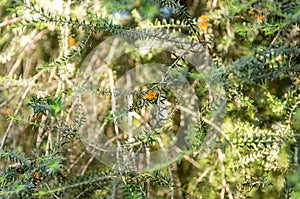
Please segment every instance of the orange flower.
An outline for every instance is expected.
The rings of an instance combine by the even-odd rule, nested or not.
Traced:
[[[202,15],[198,18],[203,21],[206,20],[204,21],[208,20],[208,16],[206,15]]]
[[[281,54],[279,54],[279,56],[277,58],[281,64],[283,62],[283,58]]]
[[[150,101],[151,100],[153,100],[156,96],[156,92],[151,90],[150,89],[149,93],[146,94],[145,98]]]
[[[209,17],[205,15],[201,15],[198,19],[198,25],[201,30],[206,30],[208,27],[209,23],[207,22],[208,18]]]
[[[8,115],[12,115],[13,113],[12,109],[6,109],[6,114]]]
[[[259,23],[263,22],[264,18],[264,16],[260,14],[260,15],[257,16],[257,22]]]
[[[34,174],[34,178],[37,180],[39,180],[40,179],[39,174],[40,173],[35,172]]]
[[[248,13],[251,15],[254,15],[255,13],[255,9],[253,8],[251,8]]]
[[[75,38],[71,37],[68,39],[69,46],[70,45],[71,46],[75,45],[76,41]]]

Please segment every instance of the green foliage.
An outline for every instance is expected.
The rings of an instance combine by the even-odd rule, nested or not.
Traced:
[[[46,97],[46,99],[38,98],[35,96],[34,95],[31,99],[31,102],[26,105],[34,109],[34,115],[32,116],[38,116],[36,115],[42,114],[46,115],[48,111],[51,115],[51,116],[56,117],[59,113],[65,109],[66,105],[63,103],[61,97],[55,98]]]
[[[300,198],[299,178],[300,74],[300,13],[299,0],[285,1],[193,1],[184,5],[179,0],[135,1],[59,1],[4,1],[0,2],[1,29],[0,34],[0,95],[0,115],[4,118],[0,123],[0,134],[2,138],[0,150],[0,198],[209,198]],[[189,47],[184,53],[138,50],[129,52],[110,63],[109,70],[105,68],[106,58],[86,66],[84,61],[90,52],[112,35],[116,35],[136,41],[150,41],[183,43]],[[172,72],[181,74],[192,85],[198,100],[194,100],[200,108],[195,126],[187,129],[183,140],[176,140],[175,135],[181,125],[187,125],[187,120],[182,113],[189,110],[184,108],[182,91],[175,93],[168,88],[174,81]],[[163,80],[150,82],[129,90],[113,90],[112,84],[134,68],[152,67],[144,64],[158,63],[165,64]],[[217,70],[204,69],[206,73],[198,72],[186,59],[197,42],[211,54]],[[214,110],[218,105],[211,89],[216,77],[221,77],[226,94],[226,115],[221,123],[214,116]],[[180,151],[175,147],[172,151],[180,152],[180,156],[170,160],[165,157],[166,149],[176,141],[190,142],[188,149]],[[165,159],[157,168],[150,168],[150,161],[158,151]],[[97,143],[102,141],[98,131],[108,138],[105,146],[110,156],[104,157]],[[191,41],[183,41],[177,35],[171,36],[165,33],[177,31],[186,34]],[[115,47],[113,43],[96,52],[100,56],[106,51],[113,53]],[[103,165],[99,160],[107,157],[116,163],[112,165]],[[128,126],[137,131],[131,134],[125,132]],[[213,147],[205,142],[210,138],[214,141]],[[108,146],[112,143],[118,148],[114,151]],[[149,72],[145,78],[154,79]],[[145,163],[146,167],[143,171],[138,170]],[[86,137],[93,141],[87,144]],[[132,118],[123,122],[121,118]],[[132,83],[129,77],[125,83]],[[98,126],[93,128],[91,121]],[[164,9],[168,15],[162,14]],[[116,96],[122,100],[116,101]],[[121,123],[123,128],[117,127]]]

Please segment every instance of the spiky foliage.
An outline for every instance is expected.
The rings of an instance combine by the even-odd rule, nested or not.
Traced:
[[[300,96],[299,89],[300,79],[299,50],[299,1],[206,1],[198,1],[185,5],[176,0],[160,0],[154,1],[132,0],[128,1],[107,1],[103,3],[96,1],[30,1],[0,2],[0,16],[4,19],[1,23],[0,63],[3,68],[0,72],[0,108],[7,108],[0,113],[7,119],[0,122],[2,139],[0,153],[1,163],[0,198],[217,198],[277,198],[297,198],[299,194],[298,134],[300,123]],[[105,63],[110,54],[99,61],[88,63],[84,61],[94,49],[99,57],[107,51],[114,52],[115,43],[100,49],[94,48],[112,34],[136,40],[167,42],[188,47],[184,53],[164,52],[157,50],[127,52],[123,56]],[[183,112],[193,112],[184,106],[184,88],[176,93],[167,87],[181,80],[172,73],[181,74],[194,89],[200,111],[192,114],[196,116],[195,127],[187,128],[181,141],[190,143],[187,149],[172,148],[171,154],[177,152],[177,157],[167,158],[168,147],[177,141],[174,136],[181,125],[187,125],[188,121]],[[113,82],[125,76],[128,84],[133,83],[128,72],[135,68],[151,68],[150,62],[164,63],[163,78],[157,81],[149,71],[143,78],[150,81],[135,88],[113,88]],[[202,74],[185,59],[199,42],[210,52],[216,66],[214,71],[207,67]],[[219,105],[215,96],[210,83],[218,77],[223,81],[227,99],[226,112],[223,123],[218,123],[214,116],[215,110]],[[214,132],[214,146],[205,145],[209,132]],[[191,41],[168,33],[176,31],[184,32]],[[158,150],[162,157],[159,164],[150,164]],[[201,16],[194,16],[189,13],[192,8],[202,8]],[[107,158],[115,164],[105,166],[99,160]],[[141,75],[137,69],[136,77]],[[103,141],[102,135],[109,139]]]

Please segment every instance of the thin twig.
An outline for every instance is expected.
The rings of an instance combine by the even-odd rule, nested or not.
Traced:
[[[78,194],[74,199],[78,199],[83,198],[81,196],[90,190],[93,189],[93,186],[91,186],[87,188],[83,191]]]
[[[218,153],[219,161],[221,164],[222,179],[222,183],[223,187],[221,193],[221,199],[222,199],[226,198],[224,197],[225,191],[225,189],[228,194],[229,199],[233,199],[232,193],[226,181],[226,172],[224,162],[224,156],[225,156],[222,152],[220,148],[217,149]]]
[[[111,69],[108,69],[110,84],[111,91],[112,95],[111,94],[112,98],[111,102],[114,124],[114,128],[116,136],[117,148],[116,153],[117,167],[120,173],[122,170],[121,171],[120,159],[120,154],[121,146],[119,138],[119,132],[117,119],[115,114],[116,112],[116,101],[114,93],[114,84],[113,73]]]
[[[165,73],[165,74],[161,82],[160,82],[161,84],[165,83],[166,79],[168,76],[172,68],[173,69],[175,67],[180,59],[184,57],[183,56],[189,52],[190,50],[191,49],[198,44],[194,43],[192,42],[194,41],[192,41],[189,47],[190,48],[188,48],[177,57],[176,58],[174,62],[170,65]]]
[[[76,163],[77,165],[77,161],[78,163],[81,158],[82,160],[82,158],[85,154],[87,152],[83,151],[76,159],[69,167],[67,171],[67,173],[70,173],[71,169],[73,168]]]
[[[10,20],[2,22],[1,24],[0,22],[0,28],[4,27],[13,23],[23,20],[25,18],[22,16],[20,17],[14,18]]]
[[[195,160],[189,156],[187,155],[182,156],[185,158],[183,159],[185,159],[192,164],[195,168],[200,169],[201,167],[199,163]]]
[[[51,195],[53,195],[56,199],[60,199],[60,197],[58,197],[55,193],[51,193]],[[48,190],[50,191],[51,190],[47,182],[45,184]]]
[[[38,40],[42,39],[44,35],[46,35],[48,31],[50,30],[46,29],[36,34],[37,30],[32,32],[31,35],[31,39],[32,39],[25,47],[25,48],[20,50],[20,54],[19,57],[11,69],[7,76],[10,77],[12,77],[14,73],[21,64],[22,60],[27,52],[29,53],[32,48],[33,47],[31,46],[36,44]]]
[[[280,29],[277,34],[272,41],[270,45],[270,46],[274,44],[280,34],[282,30],[283,29]]]
[[[85,173],[89,165],[91,164],[95,157],[95,154],[92,155],[92,156],[84,166],[82,169],[81,174],[79,175],[84,176]]]
[[[34,85],[34,82],[40,77],[43,72],[44,71],[41,71],[35,75],[30,82],[22,97],[21,98],[17,108],[14,113],[14,115],[17,115],[27,95],[31,89]],[[9,134],[10,128],[11,130],[13,123],[14,119],[13,117],[10,121],[10,122],[7,128],[1,143],[0,149],[3,149],[5,142]]]
[[[107,70],[108,70],[109,79],[111,95],[111,105],[113,117],[114,124],[114,128],[116,136],[117,147],[116,154],[116,159],[117,163],[116,164],[119,171],[120,172],[121,172],[120,157],[121,144],[119,138],[119,131],[117,122],[116,111],[116,100],[114,92],[115,90],[113,73],[112,69],[108,68]],[[108,55],[106,63],[107,63],[107,65],[111,64],[117,46],[119,42],[119,38],[115,38],[113,42],[111,46],[112,46]]]
[[[215,161],[214,165],[205,169],[197,179],[195,184],[194,187],[193,191],[194,190],[198,187],[197,186],[208,173],[210,170],[214,169],[219,161],[218,159],[215,159]]]
[[[157,140],[161,149],[162,149],[164,156],[166,160],[168,159],[167,155],[166,150],[163,143],[161,138],[159,137],[158,136]],[[168,167],[169,169],[168,168],[169,172],[169,175],[172,182],[173,184],[173,177],[172,172],[170,167]],[[174,187],[169,188],[171,189],[171,197],[169,198],[174,199]]]

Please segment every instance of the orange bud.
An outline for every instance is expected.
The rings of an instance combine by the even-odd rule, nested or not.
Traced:
[[[75,38],[71,37],[68,39],[68,42],[71,47],[72,46],[76,44],[76,42]]]
[[[252,100],[255,98],[253,95],[248,95],[248,97],[251,101]]]
[[[283,62],[283,58],[281,54],[278,56],[279,62],[283,63],[281,62]]]
[[[254,15],[255,13],[255,9],[253,8],[251,8],[248,13],[251,15]]]
[[[134,4],[134,7],[140,7],[141,5],[141,1],[140,0],[136,0]]]
[[[12,115],[13,113],[12,109],[6,109],[6,114],[8,115]]]

